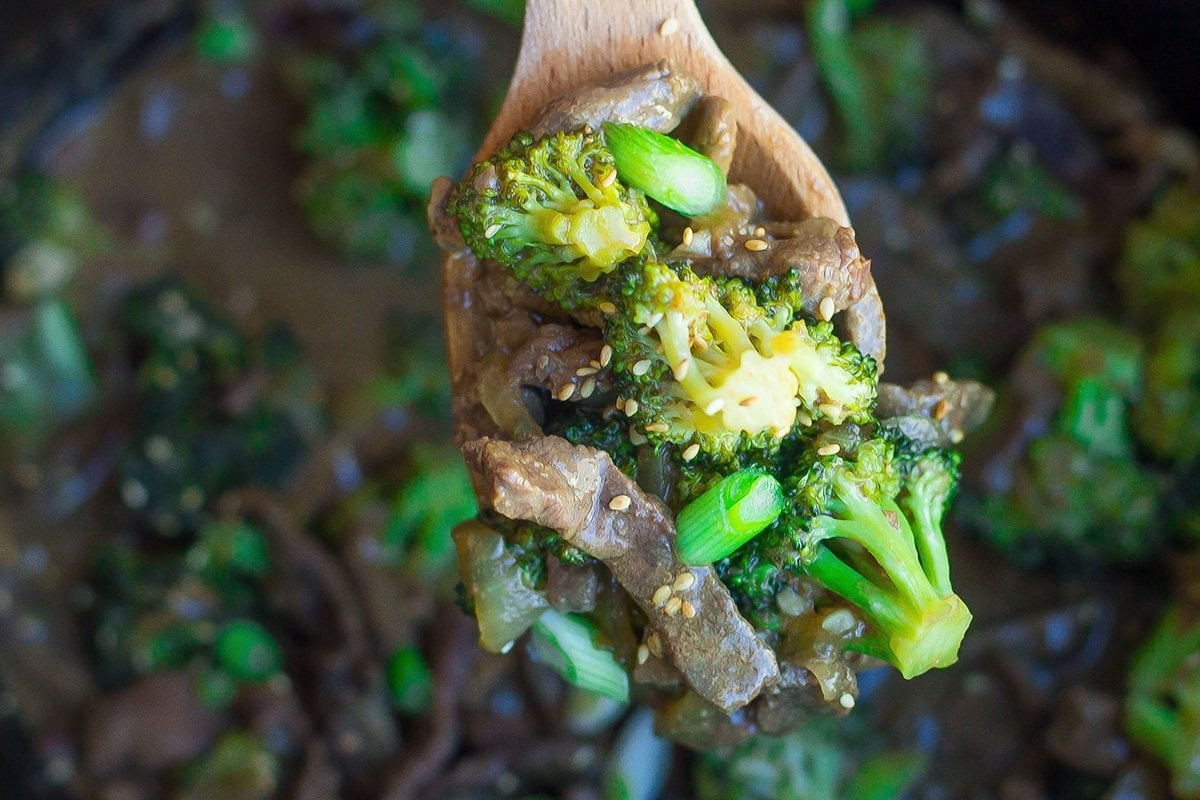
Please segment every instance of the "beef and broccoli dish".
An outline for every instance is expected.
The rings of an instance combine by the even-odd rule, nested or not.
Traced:
[[[522,0],[52,0],[6,8],[0,36],[0,798],[30,800],[1183,800],[1200,799],[1200,142],[1185,69],[1199,32],[1185,2],[1123,12],[1119,3],[698,0],[703,19],[736,69],[821,159],[842,201],[790,205],[747,164],[748,134],[733,95],[653,51],[637,67],[588,81],[491,138],[521,39]]]

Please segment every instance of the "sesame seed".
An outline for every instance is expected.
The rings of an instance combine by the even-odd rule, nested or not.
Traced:
[[[648,373],[653,363],[648,359],[643,359],[634,363],[630,371],[636,376],[642,376]]]
[[[647,444],[649,440],[642,434],[635,430],[629,430],[629,441],[636,446]]]
[[[603,367],[607,367],[611,361],[613,353],[611,345],[605,344],[601,349],[598,363]]]
[[[639,402],[631,398],[626,401],[624,409],[626,415],[630,417],[634,416],[639,409]]]
[[[936,420],[941,420],[947,415],[950,409],[950,403],[945,399],[941,399],[935,406],[933,410],[933,418]]]
[[[943,371],[938,371],[933,374],[933,379],[936,383],[940,384],[944,384],[949,381],[949,377],[947,373]]]
[[[538,358],[537,364],[537,369],[544,369],[548,366],[549,362],[549,355],[543,355]]]
[[[683,230],[682,237],[682,245],[689,248],[692,243],[694,235],[693,229],[689,226]]]
[[[628,495],[620,494],[613,497],[608,504],[610,509],[617,511],[623,511],[629,508],[631,504],[631,499]]]
[[[821,456],[829,456],[834,455],[840,452],[840,446],[836,443],[829,443],[821,446],[817,448],[817,453]]]
[[[760,252],[768,249],[768,245],[764,240],[754,238],[756,239],[749,239],[744,242],[745,249],[755,252]]]
[[[838,701],[843,708],[850,709],[855,706],[855,698],[849,693],[843,693]]]
[[[598,304],[599,310],[606,315],[614,315],[617,311],[616,305],[608,301],[604,301]]]
[[[598,370],[589,366],[581,367],[575,370],[575,375],[579,377],[584,377],[596,374]]]
[[[835,304],[832,297],[826,296],[820,301],[818,311],[820,318],[826,321],[831,320],[835,312]]]
[[[667,17],[661,24],[658,30],[659,34],[665,38],[673,35],[679,31],[680,24],[677,18],[673,17]]]
[[[580,394],[582,398],[589,398],[594,393],[596,386],[596,382],[594,377],[589,376],[585,379],[580,388]]]
[[[961,442],[964,438],[964,432],[959,429],[955,429],[950,431],[949,438],[952,443],[957,444]]]
[[[670,430],[670,426],[664,422],[655,422],[657,423],[652,423],[645,426],[645,430],[648,432],[657,433],[665,433]]]
[[[679,613],[682,607],[683,601],[679,596],[672,596],[667,602],[663,610],[668,617],[673,617]]]
[[[825,416],[836,419],[840,417],[842,409],[839,405],[831,403],[822,403],[817,406],[817,409]]]
[[[689,359],[685,358],[677,364],[674,370],[674,376],[676,381],[683,381],[689,373],[691,363]]]
[[[661,639],[657,632],[653,632],[646,638],[646,643],[652,654],[659,658],[663,657],[663,651]]]
[[[695,617],[697,612],[693,604],[685,600],[681,604],[681,611],[683,616],[688,619],[691,619]]]
[[[796,421],[801,425],[805,427],[811,426],[813,422],[812,417],[803,412],[797,412],[796,417]]]
[[[638,645],[637,654],[637,662],[639,665],[644,664],[648,661],[650,654],[649,647],[645,644]]]
[[[588,366],[592,367],[597,372],[604,366],[600,364],[598,360],[593,359],[589,361]]]
[[[724,398],[716,398],[705,406],[704,413],[710,416],[716,415],[718,413],[724,408]]]
[[[610,170],[598,183],[599,188],[608,188],[613,185],[617,177],[617,174],[615,170]]]
[[[666,604],[672,593],[671,586],[664,584],[658,587],[651,598],[654,605],[661,607]]]
[[[618,396],[614,402],[614,407],[619,410],[624,410],[626,402],[626,399]]]
[[[673,589],[681,592],[690,589],[697,581],[695,574],[690,571],[682,571],[676,578],[673,584]]]
[[[755,406],[759,401],[759,397],[755,396],[748,396],[739,401],[739,405],[743,407],[749,408]]]
[[[766,230],[763,226],[759,226],[754,229],[753,234],[756,237],[764,237],[766,234]]]
[[[564,402],[569,400],[575,392],[575,385],[569,382],[562,384],[556,394],[557,399]]]
[[[495,223],[487,227],[484,232],[484,236],[489,239],[493,237],[501,230],[502,226],[500,223]]]
[[[698,443],[694,443],[685,448],[682,454],[682,458],[686,461],[691,461],[700,453],[700,446]]]

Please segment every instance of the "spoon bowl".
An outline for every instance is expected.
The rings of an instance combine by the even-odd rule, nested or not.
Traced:
[[[809,216],[829,217],[844,225],[850,224],[840,194],[822,163],[792,127],[740,76],[717,46],[691,0],[643,0],[634,4],[623,0],[527,0],[524,31],[515,71],[502,107],[477,158],[487,158],[531,120],[544,105],[573,90],[602,81],[612,74],[667,58],[694,76],[706,93],[727,98],[735,110],[738,129],[737,143],[729,179],[752,186],[774,219],[799,219]]]

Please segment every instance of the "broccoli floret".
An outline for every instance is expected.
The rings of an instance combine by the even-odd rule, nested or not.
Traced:
[[[833,423],[869,420],[876,396],[875,362],[835,336],[831,323],[798,320],[792,308],[779,303],[763,308],[749,285],[737,278],[715,279],[698,276],[689,269],[645,261],[637,271],[630,270],[619,296],[618,312],[610,317],[605,336],[614,351],[613,362],[626,412],[652,442],[674,442],[685,450],[694,443],[704,452],[732,460],[746,445],[759,450],[775,446],[797,426],[807,427],[820,418]]]
[[[790,482],[795,504],[790,521],[784,523],[783,562],[788,567],[799,569],[826,588],[858,606],[876,632],[853,644],[854,648],[889,661],[907,678],[952,664],[972,615],[950,585],[949,568],[941,522],[958,481],[958,456],[955,452],[936,449],[919,450],[916,444],[899,436],[862,441],[853,454],[842,452],[822,456],[816,450],[803,459]]]
[[[450,202],[449,211],[457,218],[465,241],[478,258],[492,260],[510,269],[519,281],[564,307],[575,308],[592,303],[596,294],[585,287],[629,258],[639,255],[645,247],[656,220],[643,195],[618,181],[612,154],[599,133],[586,129],[570,132],[559,132],[536,141],[530,133],[522,132],[492,158],[475,165]]]
[[[1135,655],[1129,669],[1129,693],[1126,703],[1125,727],[1131,738],[1163,760],[1170,771],[1175,794],[1182,798],[1200,798],[1200,618],[1179,604],[1169,607],[1157,625]]]
[[[1117,268],[1116,276],[1123,303],[1129,314],[1137,320],[1151,324],[1168,308],[1195,308],[1200,301],[1200,192],[1185,184],[1178,184],[1165,193],[1155,204],[1147,218],[1129,226],[1126,233],[1122,258]]]

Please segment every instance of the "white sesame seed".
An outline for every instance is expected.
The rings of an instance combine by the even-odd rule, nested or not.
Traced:
[[[608,301],[604,301],[598,304],[599,310],[606,315],[614,315],[617,311],[616,305]]]
[[[654,605],[661,607],[666,604],[672,593],[671,586],[664,584],[658,587],[652,596],[651,600]]]
[[[665,38],[670,37],[679,32],[680,24],[677,18],[673,17],[667,17],[661,24],[658,30],[659,34]]]
[[[484,236],[489,239],[496,235],[500,231],[503,226],[499,223],[495,223],[487,227],[484,232]]]
[[[724,408],[724,398],[715,398],[706,405],[704,409],[704,413],[710,416],[716,415],[718,413]]]
[[[817,448],[817,453],[821,456],[829,456],[834,455],[840,452],[840,446],[836,443],[829,443],[821,446]]]
[[[822,403],[817,405],[817,408],[820,412],[827,417],[838,419],[841,415],[842,409],[839,405],[832,403]]]
[[[543,355],[538,358],[537,364],[537,369],[544,369],[548,366],[549,362],[549,355]]]
[[[653,632],[646,638],[646,643],[652,654],[659,658],[662,658],[664,653],[662,645],[661,639],[657,632]]]
[[[835,304],[832,297],[826,296],[820,301],[818,311],[820,318],[826,321],[831,320],[835,312]]]
[[[687,376],[689,372],[691,364],[690,359],[685,358],[677,364],[674,370],[674,376],[676,381],[683,381]]]
[[[575,385],[569,382],[562,384],[556,394],[556,398],[561,401],[568,401],[574,393],[575,389]]]
[[[759,226],[754,229],[753,234],[756,237],[764,237],[766,234],[766,230],[763,226]]]
[[[623,511],[629,508],[631,504],[631,499],[628,495],[620,494],[613,497],[608,504],[610,509],[617,511]]]
[[[653,363],[648,359],[643,359],[634,363],[630,371],[636,376],[642,376],[648,373]]]
[[[812,425],[813,421],[811,416],[803,412],[797,412],[796,417],[796,421],[802,426],[807,427]]]
[[[947,373],[943,371],[938,371],[933,374],[933,379],[936,383],[940,384],[944,384],[949,381],[949,377]]]
[[[700,453],[700,446],[698,443],[694,443],[685,448],[682,454],[682,458],[686,461],[691,461]]]
[[[580,394],[582,398],[589,398],[594,393],[596,386],[596,382],[594,377],[589,376],[585,378],[580,388]]]
[[[596,374],[598,370],[589,366],[580,367],[575,370],[575,375],[579,377],[584,377]]]
[[[645,644],[638,645],[637,654],[637,662],[639,665],[644,664],[648,661],[650,654],[649,647]]]
[[[697,581],[695,574],[690,571],[682,571],[676,578],[672,585],[674,590],[681,592],[690,589]]]
[[[952,443],[957,444],[961,442],[964,438],[964,432],[959,429],[955,429],[950,431],[949,438]]]
[[[850,709],[855,706],[855,698],[849,693],[843,693],[838,701],[843,708]]]
[[[691,619],[695,617],[697,612],[695,608],[691,602],[684,600],[681,604],[681,611],[683,616],[688,619]]]
[[[601,367],[606,367],[610,364],[613,354],[613,350],[611,346],[606,343],[601,349],[598,362]]]
[[[678,614],[682,608],[683,600],[677,596],[672,596],[667,602],[664,608],[664,612],[668,617],[672,617]]]
[[[648,440],[643,434],[635,430],[629,430],[629,441],[636,446],[647,444]]]
[[[599,188],[608,188],[613,185],[617,177],[617,174],[615,170],[610,170],[598,183]]]
[[[655,422],[657,423],[652,423],[645,426],[645,430],[648,432],[657,433],[665,433],[670,430],[670,426],[664,422]]]
[[[639,409],[639,402],[631,398],[626,401],[624,409],[626,415],[630,417],[634,416]]]
[[[614,402],[614,407],[618,410],[624,410],[626,402],[625,398],[618,396]]]
[[[745,249],[755,252],[760,252],[768,249],[768,244],[764,241],[760,239],[749,239],[744,242]]]
[[[825,630],[835,634],[841,635],[849,633],[853,630],[857,623],[853,613],[844,608],[833,611],[827,615],[821,623],[821,627]]]
[[[689,226],[683,230],[682,237],[682,245],[689,248],[692,243],[694,235],[693,229]]]

